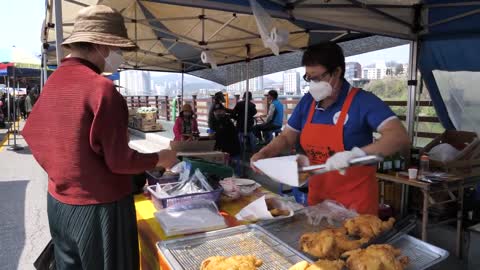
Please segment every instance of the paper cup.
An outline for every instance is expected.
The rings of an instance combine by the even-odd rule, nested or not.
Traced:
[[[413,168],[409,169],[408,170],[409,179],[415,179],[417,178],[418,170],[419,169]]]

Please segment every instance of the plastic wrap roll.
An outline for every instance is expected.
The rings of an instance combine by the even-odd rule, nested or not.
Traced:
[[[217,68],[216,60],[211,51],[202,51],[201,55],[201,59],[203,63],[208,64],[210,64],[213,69]]]

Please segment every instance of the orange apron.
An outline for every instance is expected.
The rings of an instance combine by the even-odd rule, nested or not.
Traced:
[[[357,166],[346,169],[346,175],[342,175],[337,171],[330,172],[323,174],[313,176],[309,178],[309,182],[308,205],[316,205],[326,199],[334,200],[341,203],[348,208],[356,209],[357,213],[378,215],[378,186],[376,180],[376,168],[373,166]],[[312,123],[312,118],[315,111],[316,103],[313,99],[308,117],[300,136],[300,143],[309,159],[311,165],[322,164],[326,163],[327,159],[335,153],[345,151],[344,146],[343,128],[346,117],[353,99],[360,89],[352,88],[348,94],[344,103],[339,117],[337,123],[333,125]]]

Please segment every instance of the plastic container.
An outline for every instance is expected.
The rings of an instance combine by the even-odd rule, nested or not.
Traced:
[[[429,172],[430,168],[429,167],[429,156],[427,155],[423,155],[420,157],[419,170],[419,175],[421,176],[428,172]]]
[[[146,187],[151,196],[152,201],[156,209],[159,210],[172,206],[177,205],[182,205],[189,204],[194,201],[199,200],[209,200],[218,203],[219,200],[223,191],[223,188],[219,188],[209,192],[194,193],[182,195],[166,198],[161,198],[157,197],[155,192],[156,188],[156,185]]]
[[[163,171],[157,170],[153,170],[151,171],[145,171],[147,178],[148,186],[154,185],[158,183],[161,184],[176,182],[179,180],[179,175],[164,175]]]
[[[218,177],[224,179],[222,178],[232,177],[234,173],[233,169],[229,166],[216,163],[198,159],[186,158],[182,159],[184,161],[191,166],[190,169],[191,175],[196,169],[200,169],[202,173],[210,175],[214,175]]]

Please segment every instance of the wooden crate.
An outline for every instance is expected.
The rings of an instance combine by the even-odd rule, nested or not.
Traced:
[[[447,130],[443,134],[436,138],[422,149],[421,153],[427,153],[435,146],[443,143],[447,143],[461,151],[453,161],[443,162],[432,160],[430,160],[430,167],[434,169],[454,173],[458,173],[462,174],[469,173],[480,173],[480,140],[476,133],[464,131]]]
[[[137,115],[136,116],[143,119],[148,120],[156,120],[157,118],[157,112],[150,112],[148,113],[137,113]]]

